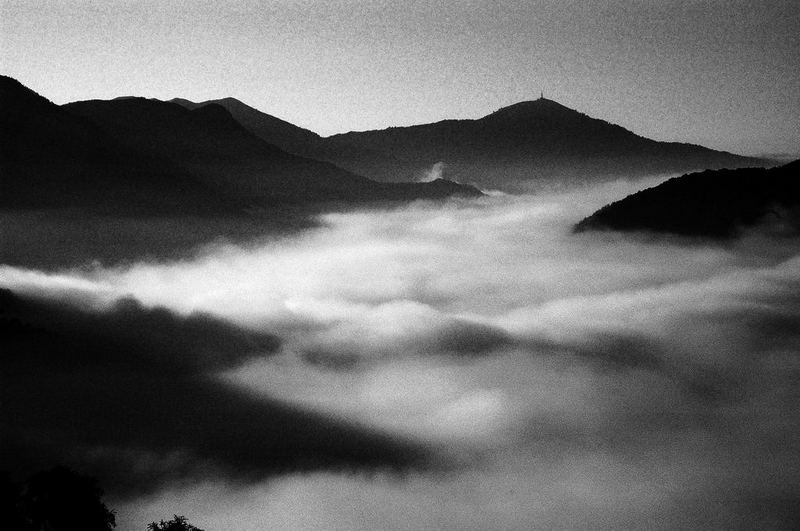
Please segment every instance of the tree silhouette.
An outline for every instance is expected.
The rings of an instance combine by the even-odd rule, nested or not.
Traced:
[[[58,466],[50,470],[38,473],[31,477],[22,490],[19,500],[20,511],[26,524],[23,528],[38,531],[69,531],[79,529],[83,531],[108,531],[116,527],[114,511],[108,509],[101,500],[103,493],[94,478],[80,475],[62,466]]]
[[[153,522],[148,525],[147,530],[150,531],[204,531],[188,523],[186,517],[177,515],[176,514],[172,520],[168,521],[161,520],[160,523]]]
[[[5,529],[18,530],[27,530],[26,523],[21,512],[20,501],[20,485],[13,482],[7,472],[0,472],[0,513],[2,516],[2,524]]]

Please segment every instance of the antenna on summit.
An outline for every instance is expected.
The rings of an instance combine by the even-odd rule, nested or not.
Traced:
[[[542,90],[540,94],[540,99],[544,99],[543,90]]]

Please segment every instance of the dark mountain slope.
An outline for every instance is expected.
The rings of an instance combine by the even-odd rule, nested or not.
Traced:
[[[284,204],[299,205],[332,201],[347,203],[441,198],[453,195],[477,195],[479,191],[451,183],[420,185],[378,183],[326,163],[292,155],[263,141],[236,122],[227,110],[216,104],[190,111],[176,104],[130,97],[107,101],[89,101],[57,106],[11,78],[0,75],[0,209],[77,208],[116,214],[238,214],[249,208]]]
[[[156,154],[188,170],[206,185],[254,206],[331,201],[348,202],[442,197],[443,191],[473,195],[477,191],[463,187],[426,187],[377,183],[327,163],[292,155],[262,140],[241,125],[221,105],[209,104],[190,110],[177,104],[139,98],[128,98],[123,100],[75,102],[64,106],[72,113],[91,119],[107,134],[113,136],[129,149]]]
[[[313,153],[321,137],[312,131],[296,126],[281,119],[259,111],[233,98],[226,98],[196,103],[185,99],[176,98],[169,101],[178,104],[188,109],[193,110],[210,105],[219,105],[226,109],[236,121],[252,133],[266,142],[290,153],[302,156],[308,156]]]
[[[90,120],[59,107],[9,77],[0,76],[0,207],[17,209],[38,208],[90,208],[94,210],[122,213],[213,213],[228,212],[237,209],[234,201],[215,191],[210,190],[184,170],[169,164],[166,160],[126,149]]]
[[[478,120],[450,120],[417,126],[393,128],[377,131],[353,132],[334,136],[323,140],[330,145],[347,146],[375,153],[383,153],[401,163],[392,163],[373,157],[360,160],[350,158],[330,159],[341,166],[379,180],[414,180],[437,162],[445,163],[445,176],[460,181],[513,190],[526,189],[532,184],[551,179],[589,179],[601,177],[636,176],[710,168],[750,166],[766,162],[688,144],[658,142],[641,137],[621,127],[590,117],[547,99],[541,99],[508,106]]]
[[[591,230],[652,231],[672,233],[680,235],[725,238],[735,236],[741,228],[761,222],[770,222],[781,230],[795,232],[800,230],[800,160],[786,165],[770,169],[758,168],[706,171],[673,178],[658,186],[644,190],[602,208],[576,225],[576,232]]]
[[[196,103],[185,99],[177,98],[170,101],[191,110],[210,105],[220,105],[230,112],[234,119],[259,138],[289,153],[304,157],[333,163],[342,167],[362,167],[361,164],[370,161],[379,161],[381,165],[395,165],[400,163],[395,156],[387,153],[366,149],[353,145],[323,138],[315,133],[253,108],[235,98],[226,98]],[[388,179],[378,179],[387,182],[392,182]]]

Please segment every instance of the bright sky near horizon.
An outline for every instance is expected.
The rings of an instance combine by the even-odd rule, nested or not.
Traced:
[[[642,0],[591,2],[545,0],[471,1],[322,1],[312,0],[238,1],[0,0],[0,69],[56,103],[124,95],[201,100],[233,96],[261,110],[323,134],[429,122],[449,118],[477,118],[506,105],[544,95],[570,107],[659,140],[686,141],[745,154],[786,154],[800,156],[800,8],[795,0]]]

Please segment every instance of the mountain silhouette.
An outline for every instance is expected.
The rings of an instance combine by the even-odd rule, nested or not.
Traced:
[[[690,144],[659,142],[639,136],[619,126],[588,116],[548,99],[542,98],[508,106],[477,120],[447,120],[429,124],[341,134],[324,139],[327,144],[384,154],[387,158],[371,157],[356,158],[345,156],[330,159],[340,166],[377,180],[404,181],[417,179],[436,163],[443,163],[446,178],[512,191],[524,191],[556,179],[560,182],[601,178],[632,177],[713,168],[764,165],[765,161],[735,155]]]
[[[382,182],[408,182],[421,180],[437,164],[447,179],[515,192],[526,191],[551,183],[684,172],[701,169],[766,165],[770,160],[744,157],[691,144],[654,141],[637,135],[621,127],[583,114],[546,98],[514,104],[476,120],[446,120],[434,123],[373,131],[353,132],[325,137],[260,111],[233,97],[197,103],[181,99],[171,100],[190,109],[196,109],[209,105],[220,105],[226,108],[238,122],[261,139],[296,155],[329,162],[358,174]]]
[[[385,152],[372,150],[339,141],[334,138],[325,138],[314,132],[258,110],[234,98],[229,97],[220,99],[195,102],[180,98],[169,100],[191,110],[210,105],[218,105],[224,107],[233,117],[238,122],[252,133],[264,141],[292,154],[317,160],[330,162],[341,167],[369,167],[370,161],[376,161],[382,166],[399,165],[403,162],[393,155]],[[386,179],[376,179],[385,182],[393,182]],[[400,181],[413,181],[413,179],[400,179]]]
[[[236,99],[228,97],[223,99],[211,100],[196,103],[182,98],[176,98],[169,101],[178,104],[190,110],[194,110],[210,105],[218,105],[226,109],[237,122],[261,139],[289,153],[312,158],[322,138],[317,134],[309,130],[297,126],[281,119],[259,111]]]
[[[225,108],[214,104],[191,111],[177,104],[133,97],[77,102],[59,107],[11,78],[2,76],[0,80],[0,113],[2,182],[0,207],[19,208],[87,207],[112,212],[158,213],[163,212],[213,213],[239,211],[246,208],[331,202],[387,201],[442,198],[454,195],[479,195],[479,190],[449,182],[419,184],[375,182],[327,163],[292,155],[260,139],[237,122]]]
[[[97,100],[69,103],[65,108],[96,123],[104,132],[115,137],[129,149],[153,153],[187,169],[204,184],[255,207],[268,205],[334,201],[345,202],[439,198],[455,195],[481,195],[477,189],[441,181],[435,185],[379,183],[339,168],[332,164],[290,154],[256,136],[244,127],[221,105],[209,104],[190,110],[178,104],[141,98],[127,98],[122,100]]]
[[[147,154],[133,152],[120,145],[90,120],[59,107],[11,78],[0,75],[0,208],[91,208],[116,212],[225,212],[235,208],[233,202],[205,187],[185,171]]]
[[[593,230],[649,231],[716,238],[729,238],[738,235],[742,228],[765,222],[780,232],[793,234],[800,230],[800,160],[782,166],[773,168],[748,168],[732,170],[709,170],[673,178],[655,187],[644,190],[602,208],[576,225],[575,232]]]

